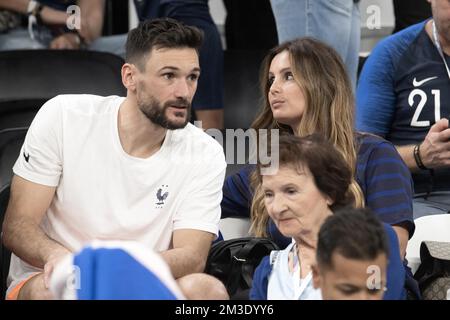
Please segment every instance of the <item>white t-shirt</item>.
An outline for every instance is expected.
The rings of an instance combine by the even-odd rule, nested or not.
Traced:
[[[217,234],[226,164],[222,147],[213,138],[191,124],[180,130],[168,130],[160,150],[147,159],[132,157],[123,150],[118,135],[118,110],[124,98],[116,96],[103,97],[90,95],[59,95],[44,104],[31,124],[19,157],[13,168],[15,174],[34,183],[57,187],[55,196],[40,226],[47,235],[72,251],[78,251],[86,244],[94,240],[135,240],[156,251],[169,250],[173,229],[195,229]],[[8,283],[20,281],[38,270],[12,255]]]

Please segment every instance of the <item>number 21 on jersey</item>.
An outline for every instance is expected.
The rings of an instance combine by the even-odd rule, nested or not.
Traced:
[[[411,121],[411,127],[430,127],[430,121],[426,120],[418,120],[421,114],[425,105],[426,105],[428,97],[424,90],[419,89],[415,89],[411,91],[411,92],[408,98],[408,102],[410,107],[414,107],[416,101],[416,97],[419,97],[418,103],[414,114]],[[441,108],[440,97],[440,90],[432,90],[431,92],[434,97],[434,112],[435,122],[441,119],[441,113],[440,106]]]

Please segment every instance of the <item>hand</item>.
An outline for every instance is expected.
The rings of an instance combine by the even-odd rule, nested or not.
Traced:
[[[75,33],[65,33],[53,39],[49,45],[50,49],[79,49],[80,45],[80,41],[79,36]]]
[[[422,143],[420,147],[420,153],[423,164],[428,168],[446,167],[450,166],[450,133],[449,124],[448,120],[444,118],[435,123],[430,129],[427,135]]]
[[[44,284],[47,289],[51,288],[50,287],[50,278],[53,271],[55,267],[66,255],[71,254],[71,252],[65,248],[61,247],[61,249],[57,249],[59,250],[53,252],[48,256],[46,264],[44,266]]]

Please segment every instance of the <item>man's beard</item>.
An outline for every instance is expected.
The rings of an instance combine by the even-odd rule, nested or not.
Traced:
[[[171,100],[164,103],[164,105],[161,105],[160,101],[153,97],[149,97],[148,102],[145,102],[139,99],[138,99],[137,103],[139,108],[144,115],[151,121],[155,124],[159,125],[164,128],[172,130],[184,128],[190,120],[191,104],[186,99],[182,98],[175,100]],[[183,117],[186,119],[182,122],[176,122],[169,119],[166,114],[166,110],[171,106],[180,107],[184,107],[187,109],[185,111],[175,112],[175,116],[180,118]]]

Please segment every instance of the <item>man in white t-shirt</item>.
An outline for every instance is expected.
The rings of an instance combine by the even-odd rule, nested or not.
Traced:
[[[9,299],[39,299],[51,297],[48,287],[51,273],[56,263],[69,253],[76,252],[93,240],[128,240],[137,241],[160,253],[169,266],[174,277],[182,284],[189,284],[185,277],[203,271],[210,246],[217,234],[226,163],[221,146],[200,129],[188,124],[191,102],[196,90],[199,73],[198,50],[202,40],[202,32],[170,19],[158,19],[142,23],[128,34],[126,62],[121,71],[123,84],[128,89],[126,98],[114,96],[104,97],[89,95],[60,95],[50,100],[40,109],[28,131],[21,153],[13,169],[15,175],[11,187],[11,195],[3,230],[4,243],[12,252],[7,295]],[[207,299],[217,288],[219,298],[227,293],[219,284],[210,290],[197,286]]]

